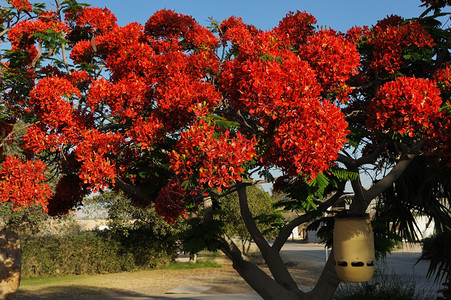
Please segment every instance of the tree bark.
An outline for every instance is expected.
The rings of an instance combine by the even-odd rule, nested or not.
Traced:
[[[317,283],[312,291],[306,294],[303,300],[311,300],[328,299],[332,299],[333,296],[340,282],[337,275],[335,270],[334,253],[332,248],[326,264]]]
[[[10,231],[2,231],[0,234],[0,300],[15,300],[15,295],[20,283],[21,267],[21,253],[19,237],[17,233]]]
[[[260,250],[263,257],[268,267],[276,282],[282,286],[285,289],[301,296],[302,292],[298,289],[297,285],[281,259],[279,251],[270,247],[266,240],[258,228],[249,209],[248,204],[246,190],[246,185],[242,185],[237,188],[239,199],[241,214],[244,222],[252,238]]]

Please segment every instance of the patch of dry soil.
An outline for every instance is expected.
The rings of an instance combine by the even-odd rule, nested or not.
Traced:
[[[207,286],[212,287],[202,294],[219,294],[252,292],[252,290],[233,268],[229,260],[222,257],[215,259],[224,267],[218,268],[183,270],[155,270],[99,275],[67,281],[62,281],[54,284],[43,286],[34,286],[30,285],[20,287],[17,296],[17,300],[40,299],[98,299],[112,297],[154,297],[163,296],[167,298],[184,296],[179,294],[177,295],[165,294],[166,292],[179,286]],[[297,283],[301,286],[313,285],[318,278],[321,270],[317,265],[297,262],[286,262]],[[263,264],[262,269],[267,270]]]

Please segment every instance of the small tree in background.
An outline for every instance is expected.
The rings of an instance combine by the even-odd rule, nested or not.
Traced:
[[[252,242],[252,238],[249,233],[240,213],[238,194],[236,192],[228,195],[223,198],[220,203],[221,207],[219,213],[220,219],[224,224],[225,235],[226,234],[231,237],[238,237],[241,243],[243,255],[248,253]],[[276,212],[274,208],[274,201],[268,193],[257,186],[250,186],[247,191],[248,193],[248,198],[249,208],[252,214],[257,220],[261,220],[261,222],[257,222],[259,230],[263,232],[266,238],[270,239],[274,237],[274,225],[263,221],[268,219],[272,216],[276,216]],[[280,218],[282,218],[281,214],[278,214]]]

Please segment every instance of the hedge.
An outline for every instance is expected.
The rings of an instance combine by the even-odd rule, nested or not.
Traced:
[[[30,236],[22,237],[22,277],[30,277],[109,273],[158,267],[169,263],[175,259],[177,250],[175,243],[168,240],[156,240],[143,230],[134,230],[128,232],[127,236],[116,233],[96,231],[73,233],[62,236]]]

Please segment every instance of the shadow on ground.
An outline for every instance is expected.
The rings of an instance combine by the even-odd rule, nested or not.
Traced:
[[[16,295],[16,299],[19,300],[43,299],[50,300],[73,299],[106,299],[111,298],[134,297],[150,298],[148,297],[150,296],[139,293],[110,288],[102,288],[102,289],[86,286],[71,286],[70,288],[63,286],[54,286],[40,289],[26,290],[19,290]]]

